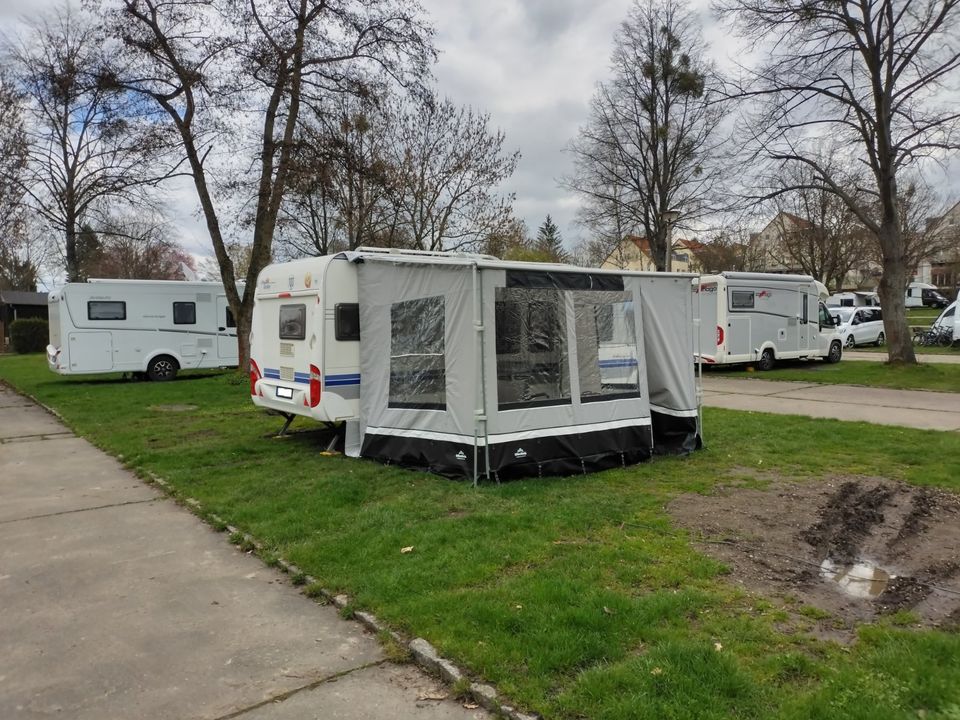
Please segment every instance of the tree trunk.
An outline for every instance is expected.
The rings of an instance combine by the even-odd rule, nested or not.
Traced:
[[[252,303],[243,302],[238,307],[238,312],[236,316],[238,349],[238,372],[245,374],[249,372],[250,366],[250,334],[252,327]]]
[[[912,338],[906,318],[905,291],[908,283],[907,270],[899,227],[891,223],[884,223],[880,228],[879,239],[883,254],[883,271],[878,290],[884,319],[884,330],[888,351],[888,359],[889,363],[908,364],[917,364],[912,342]]]

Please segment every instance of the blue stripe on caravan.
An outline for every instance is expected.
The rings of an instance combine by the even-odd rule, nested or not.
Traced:
[[[601,368],[622,367],[634,367],[638,364],[636,359],[625,359],[623,360],[611,360],[599,361],[599,365]]]
[[[340,374],[338,375],[329,375],[325,376],[324,381],[325,386],[329,387],[355,385],[360,384],[360,374]]]
[[[274,379],[279,379],[280,377],[279,369],[265,368],[263,372],[265,378],[266,377]]]

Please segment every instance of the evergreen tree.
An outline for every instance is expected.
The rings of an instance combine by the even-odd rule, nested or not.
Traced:
[[[548,262],[566,262],[568,259],[568,254],[563,246],[561,233],[549,214],[538,230],[536,244],[536,249],[546,256]]]

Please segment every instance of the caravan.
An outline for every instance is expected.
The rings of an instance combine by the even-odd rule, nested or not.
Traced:
[[[364,249],[268,266],[258,276],[251,337],[250,392],[255,405],[288,417],[304,416],[328,423],[345,422],[347,453],[454,476],[507,478],[512,476],[578,473],[637,462],[657,452],[688,451],[700,446],[699,409],[695,384],[692,275],[604,271],[561,265],[505,262],[486,256]]]
[[[696,292],[700,318],[700,356],[705,364],[756,363],[760,370],[770,370],[779,359],[821,358],[830,363],[838,362],[842,355],[842,339],[823,301],[827,296],[826,287],[810,276],[730,272],[698,278]]]
[[[47,356],[49,369],[62,375],[119,372],[141,373],[153,381],[172,380],[180,369],[235,367],[238,362],[236,326],[222,285],[208,282],[133,280],[91,280],[85,283],[70,283],[49,295],[49,341]]]

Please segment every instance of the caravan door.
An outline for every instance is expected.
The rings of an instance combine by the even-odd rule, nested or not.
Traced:
[[[217,320],[217,350],[219,359],[226,365],[237,364],[238,360],[237,333],[235,320],[231,311],[225,295],[218,295],[216,304]]]

